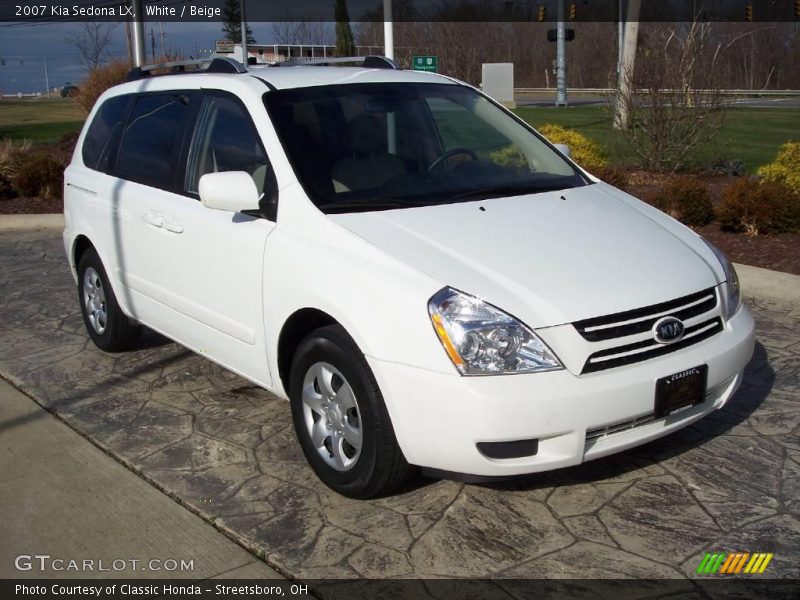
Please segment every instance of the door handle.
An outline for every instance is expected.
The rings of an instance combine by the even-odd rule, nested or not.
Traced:
[[[161,228],[163,225],[163,216],[152,213],[143,213],[142,216],[143,221],[150,225],[154,227]]]

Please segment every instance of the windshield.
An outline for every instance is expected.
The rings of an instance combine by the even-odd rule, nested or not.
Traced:
[[[313,202],[324,212],[345,212],[421,206],[565,189],[585,185],[586,181],[574,167],[531,130],[469,87],[450,84],[380,83],[334,85],[275,91],[265,94],[265,103],[284,147],[301,183]]]

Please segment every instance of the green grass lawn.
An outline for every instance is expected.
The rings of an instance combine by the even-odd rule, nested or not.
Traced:
[[[743,161],[748,171],[752,173],[760,166],[773,160],[780,146],[787,141],[800,141],[800,109],[771,108],[767,109],[737,108],[731,110],[722,129],[715,140],[700,150],[693,166],[704,167],[719,159]],[[58,141],[64,134],[80,130],[86,116],[73,99],[0,100],[0,138],[9,137],[15,140],[27,139],[34,143],[50,143]],[[549,123],[572,128],[600,144],[609,160],[618,164],[630,164],[633,158],[629,150],[623,148],[616,133],[611,127],[611,114],[605,106],[584,106],[565,108],[539,107],[524,107],[516,110],[517,114],[536,127]]]
[[[722,128],[715,139],[699,151],[692,165],[702,168],[719,159],[730,160],[742,160],[749,173],[754,173],[759,166],[773,161],[780,146],[787,141],[800,141],[800,109],[779,109],[735,108],[730,111]],[[535,127],[539,127],[545,124],[555,124],[570,128],[585,135],[602,146],[610,162],[624,165],[632,162],[632,156],[629,150],[624,149],[611,125],[612,116],[605,106],[584,106],[565,108],[543,107],[525,107],[514,110],[517,114]]]
[[[36,99],[14,100],[0,100],[0,139],[8,137],[18,141],[26,139],[36,144],[57,142],[64,134],[77,131],[82,127],[85,117],[82,110],[73,99]]]

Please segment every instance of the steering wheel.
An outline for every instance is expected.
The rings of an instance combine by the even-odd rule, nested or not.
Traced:
[[[428,168],[428,172],[431,172],[438,167],[448,159],[454,156],[461,155],[461,154],[469,156],[471,160],[478,160],[477,154],[471,149],[464,147],[455,147],[448,150],[443,153],[434,160]]]

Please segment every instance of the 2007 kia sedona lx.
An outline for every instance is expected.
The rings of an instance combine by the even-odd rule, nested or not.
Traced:
[[[720,251],[668,216],[591,176],[514,115],[471,87],[441,75],[402,71],[383,58],[369,56],[360,67],[307,65],[249,67],[218,58],[201,72],[160,76],[138,69],[129,82],[106,91],[93,109],[65,175],[65,244],[88,332],[100,349],[115,351],[132,348],[143,323],[289,401],[298,440],[313,470],[329,487],[351,497],[369,497],[395,490],[418,465],[440,475],[511,476],[573,465],[641,444],[686,426],[725,404],[738,387],[753,349],[753,319],[741,302],[737,273]]]

